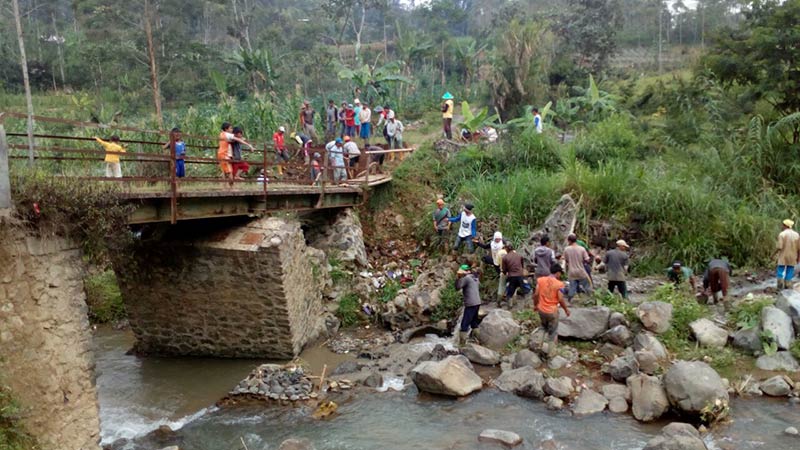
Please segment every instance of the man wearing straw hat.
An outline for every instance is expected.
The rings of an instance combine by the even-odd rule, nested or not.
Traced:
[[[441,108],[443,120],[443,131],[447,139],[450,140],[452,139],[452,132],[451,128],[454,111],[454,105],[453,96],[450,92],[446,92],[442,97],[444,101]]]
[[[623,239],[616,241],[616,248],[608,251],[603,258],[603,262],[606,268],[608,283],[608,291],[612,294],[616,288],[623,298],[627,298],[626,274],[628,270],[629,257],[627,252],[630,246]]]
[[[793,230],[794,221],[790,219],[785,219],[782,223],[782,230],[778,237],[775,255],[777,258],[777,285],[778,289],[788,289],[792,287],[791,282],[794,276],[794,271],[800,257],[800,236],[797,232]]]

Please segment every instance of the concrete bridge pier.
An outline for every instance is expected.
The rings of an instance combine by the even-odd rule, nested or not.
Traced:
[[[298,219],[270,217],[220,226],[187,221],[171,227],[164,235],[139,241],[129,255],[122,255],[114,264],[131,326],[137,338],[136,350],[146,354],[208,356],[246,358],[290,358],[298,354],[306,344],[316,339],[324,328],[322,291],[328,281],[326,256],[322,251],[308,246]]]

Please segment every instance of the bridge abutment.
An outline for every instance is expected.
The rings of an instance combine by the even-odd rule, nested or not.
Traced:
[[[315,339],[324,328],[322,293],[328,279],[325,253],[307,245],[298,219],[270,217],[215,230],[210,234],[191,237],[180,236],[180,225],[164,237],[140,241],[131,254],[120,258],[115,267],[131,325],[137,339],[136,349],[143,353],[171,355],[195,355],[225,357],[290,358],[298,354],[307,343]]]

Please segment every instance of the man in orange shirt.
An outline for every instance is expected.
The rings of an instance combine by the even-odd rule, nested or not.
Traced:
[[[557,332],[559,317],[558,309],[559,305],[563,308],[567,316],[570,316],[570,312],[566,303],[563,290],[566,285],[560,280],[563,270],[559,264],[553,264],[550,269],[550,276],[540,277],[537,281],[537,285],[533,295],[534,308],[538,313],[541,319],[542,327],[546,331],[547,341],[542,347],[546,354],[551,354],[554,350],[557,343]]]

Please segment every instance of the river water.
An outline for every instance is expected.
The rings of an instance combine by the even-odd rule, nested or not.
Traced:
[[[464,399],[448,400],[418,395],[413,385],[401,392],[350,395],[340,400],[339,414],[327,421],[312,420],[307,409],[252,407],[218,409],[211,406],[262,361],[208,359],[204,358],[139,358],[125,353],[134,342],[130,333],[103,328],[96,332],[95,340],[102,441],[107,445],[121,438],[137,438],[164,424],[179,430],[176,439],[184,450],[273,450],[288,437],[309,438],[319,450],[486,449],[498,447],[477,443],[477,435],[485,428],[496,428],[514,431],[524,438],[523,449],[616,450],[639,449],[667,422],[651,425],[640,424],[628,415],[598,414],[583,418],[573,418],[566,412],[547,411],[541,402],[528,400],[489,389]],[[800,438],[784,435],[783,430],[789,426],[800,427],[800,407],[783,400],[755,399],[733,401],[731,423],[718,427],[706,440],[710,449],[800,449]],[[313,366],[324,362],[332,366],[349,357],[329,354],[319,348],[301,356]],[[131,450],[157,449],[163,446],[140,437],[122,447]]]

